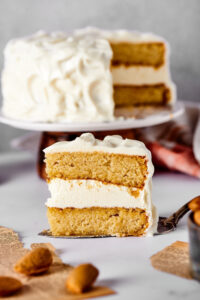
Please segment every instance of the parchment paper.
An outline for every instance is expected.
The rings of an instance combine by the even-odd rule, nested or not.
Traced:
[[[24,248],[22,243],[20,241],[17,233],[10,229],[4,227],[0,227],[0,275],[11,276],[17,278],[23,282],[24,286],[22,290],[15,295],[11,297],[7,297],[3,299],[17,299],[21,300],[25,299],[30,300],[41,300],[46,299],[51,300],[72,300],[85,299],[109,295],[116,293],[114,291],[106,287],[100,286],[96,286],[92,288],[89,292],[79,295],[73,295],[68,293],[65,288],[65,282],[69,272],[72,266],[65,264],[58,256],[54,247],[49,243],[32,244],[31,248],[41,247],[39,246],[48,247],[52,251],[53,257],[53,264],[50,268],[48,272],[42,275],[26,277],[25,275],[18,274],[13,271],[13,266],[17,260],[30,251],[30,250]]]
[[[193,279],[192,278],[190,271],[189,250],[189,248],[188,243],[179,241],[176,241],[176,242],[165,248],[161,251],[157,253],[150,258],[152,265],[157,270],[169,273],[185,278],[189,279]]]

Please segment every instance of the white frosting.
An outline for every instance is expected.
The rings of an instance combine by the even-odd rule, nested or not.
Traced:
[[[58,178],[56,178],[51,180],[48,184],[49,190],[51,194],[51,198],[49,198],[47,202],[47,206],[63,208],[68,207],[72,207],[79,208],[99,206],[100,207],[123,207],[128,208],[137,207],[143,209],[149,209],[149,204],[146,198],[145,192],[144,190],[140,191],[135,188],[129,188],[125,186],[121,186],[117,185],[104,183],[100,181],[92,180],[65,180]],[[135,198],[131,192],[131,191],[136,192],[138,191],[139,195]]]
[[[93,180],[65,180],[57,178],[50,181],[48,185],[52,197],[47,200],[46,205],[49,207],[54,207],[63,209],[67,207],[81,208],[96,207],[102,207],[109,208],[113,207],[136,208],[144,209],[148,217],[149,226],[144,235],[152,235],[156,231],[157,223],[157,216],[155,208],[152,203],[151,198],[151,179],[149,179],[145,186],[144,190],[138,190],[139,195],[137,197],[130,191],[137,191],[137,189],[133,188],[128,188],[124,186],[119,186],[111,184],[105,184],[101,182]]]
[[[147,158],[151,158],[151,154],[149,150],[148,150],[143,142],[136,140],[128,139],[124,139],[119,135],[106,136],[103,140],[96,139],[92,133],[84,133],[75,139],[76,140],[58,142],[42,150],[46,153],[66,152],[93,151],[102,151],[112,153],[117,153],[133,155],[144,155],[149,157]]]
[[[10,41],[6,47],[5,52],[5,65],[2,77],[3,107],[3,113],[8,116],[17,119],[36,121],[99,121],[112,120],[114,108],[112,82],[112,78],[110,70],[110,63],[112,55],[112,51],[107,40],[90,36],[86,37],[72,37],[59,33],[55,33],[50,35],[41,32],[31,37]]]
[[[87,28],[79,29],[75,30],[75,35],[79,37],[81,37],[90,35],[96,37],[101,37],[106,39],[110,41],[111,42],[126,42],[139,43],[146,42],[144,43],[153,42],[165,42],[165,40],[161,37],[152,33],[143,33],[138,31],[122,30],[124,29],[116,30],[106,30],[100,29],[93,27],[85,27]]]
[[[157,84],[164,83],[167,85],[171,84],[169,77],[169,73],[168,69],[166,65],[164,65],[159,68],[155,68],[151,66],[130,66],[126,67],[126,66],[121,65],[119,66],[113,66],[112,68],[113,84],[124,85],[136,85],[153,84]]]
[[[153,175],[154,169],[153,165],[151,161],[151,153],[146,147],[143,142],[135,140],[127,139],[123,139],[120,135],[107,136],[102,140],[95,139],[94,135],[90,133],[85,133],[78,137],[72,141],[64,141],[55,143],[43,150],[45,153],[68,152],[92,152],[99,151],[103,152],[121,154],[134,155],[145,156],[147,160],[148,174],[149,178]]]

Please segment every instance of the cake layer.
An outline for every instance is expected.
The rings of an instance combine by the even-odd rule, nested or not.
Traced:
[[[121,106],[142,105],[161,105],[166,104],[170,101],[171,97],[171,93],[170,89],[163,84],[156,84],[154,85],[144,85],[140,86],[126,85],[115,85],[114,88],[114,99],[116,106]]]
[[[66,208],[64,209],[52,207],[48,207],[47,214],[51,232],[54,235],[81,236],[85,236],[89,235],[96,236],[140,236],[145,235],[148,227],[148,217],[143,209],[132,209],[113,207],[115,208],[109,208],[93,207],[80,209],[78,208]]]
[[[151,154],[142,142],[127,139],[123,139],[119,136],[106,136],[103,141],[94,138],[93,134],[87,133],[77,138],[73,141],[57,143],[49,147],[44,150],[46,159],[46,167],[47,175],[49,180],[56,178],[67,179],[93,179],[99,181],[132,187],[143,188],[147,179],[153,175],[153,166],[151,162]]]
[[[46,154],[47,169],[46,167],[47,175],[49,180],[56,178],[67,179],[93,179],[98,181],[131,187],[142,188],[146,179],[148,174],[147,167],[147,162],[145,157],[139,156],[133,156],[121,154],[108,153],[102,152],[63,152],[61,153]]]
[[[120,42],[116,43],[111,43],[111,47],[113,52],[112,65],[124,65],[128,66],[132,65],[153,66],[157,68],[164,64],[165,60],[165,44],[161,42],[136,43],[124,42]]]

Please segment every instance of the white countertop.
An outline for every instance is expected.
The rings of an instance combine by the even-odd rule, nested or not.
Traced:
[[[84,239],[60,239],[43,237],[38,235],[43,229],[47,229],[48,225],[46,215],[46,209],[44,204],[48,196],[48,191],[46,183],[37,177],[36,166],[34,161],[30,154],[21,152],[14,154],[4,154],[0,155],[0,225],[11,228],[19,233],[21,239],[28,248],[32,242],[49,242],[54,245],[63,261],[70,264],[75,265],[85,262],[91,262],[100,269],[100,275],[98,283],[106,285],[115,290],[118,294],[106,297],[109,299],[131,299],[146,300],[189,299],[191,300],[199,298],[200,287],[199,283],[193,280],[189,280],[155,270],[151,265],[149,260],[150,256],[177,240],[188,241],[188,237],[186,221],[186,217],[181,222],[176,231],[165,235],[146,238],[106,238]],[[153,200],[161,216],[167,216],[176,210],[182,205],[196,195],[200,194],[200,180],[182,174],[165,172],[155,173],[153,180]],[[103,297],[98,299],[107,299]]]

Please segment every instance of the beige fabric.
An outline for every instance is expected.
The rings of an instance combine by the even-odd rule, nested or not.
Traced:
[[[183,242],[179,241],[176,241],[176,242],[165,248],[151,257],[151,262],[153,267],[158,270],[161,271],[169,273],[182,277],[189,279],[193,279],[190,273],[189,258],[189,254],[188,243]]]

